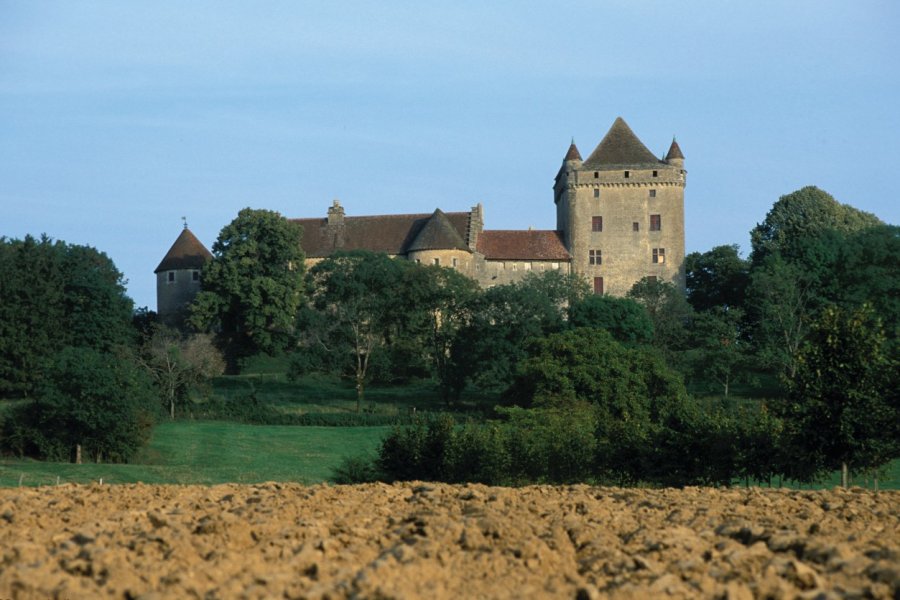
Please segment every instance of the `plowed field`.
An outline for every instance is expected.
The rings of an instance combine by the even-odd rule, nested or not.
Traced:
[[[516,489],[412,483],[395,485],[313,486],[287,484],[196,486],[67,486],[0,489],[0,598],[41,598],[556,598],[900,598],[900,492],[709,489],[660,490],[539,486]]]

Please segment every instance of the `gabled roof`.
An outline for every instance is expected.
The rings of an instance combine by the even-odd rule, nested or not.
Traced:
[[[434,214],[408,214],[404,215],[384,215],[349,217],[343,217],[341,226],[329,226],[326,218],[290,219],[304,228],[301,245],[307,257],[314,258],[324,258],[338,250],[366,250],[394,255],[405,254],[410,246]],[[466,240],[469,220],[469,212],[450,212],[443,215],[462,240]]]
[[[477,250],[489,260],[547,260],[568,262],[571,258],[563,243],[561,232],[545,230],[484,230],[479,234],[477,242]]]
[[[201,269],[206,262],[212,258],[212,254],[206,248],[186,226],[171,247],[154,272],[189,269]]]
[[[469,249],[460,233],[455,229],[447,217],[440,209],[436,209],[405,251],[409,252],[427,250],[460,249],[469,251]]]
[[[674,137],[669,150],[666,156],[666,160],[675,159],[684,159],[684,156],[677,142]]]
[[[633,166],[649,164],[657,165],[661,162],[639,139],[621,117],[617,117],[610,129],[582,166],[587,169],[599,169],[615,166]]]

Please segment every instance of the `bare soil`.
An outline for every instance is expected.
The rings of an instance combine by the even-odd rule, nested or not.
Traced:
[[[415,483],[393,485],[313,486],[274,483],[261,485],[177,486],[66,486],[0,489],[0,598],[434,598],[835,598],[900,598],[900,492],[709,489],[658,490],[539,486],[516,489]]]

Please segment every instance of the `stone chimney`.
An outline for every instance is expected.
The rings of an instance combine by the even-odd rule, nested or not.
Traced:
[[[472,252],[476,252],[478,238],[484,226],[483,217],[483,205],[479,203],[470,210],[467,235],[467,245]]]
[[[332,205],[327,212],[327,221],[329,226],[335,226],[339,227],[343,225],[345,213],[338,199],[334,199]]]

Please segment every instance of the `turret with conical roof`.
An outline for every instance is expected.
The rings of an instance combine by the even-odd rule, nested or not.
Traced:
[[[185,224],[183,229],[154,272],[157,277],[157,313],[164,323],[177,326],[183,321],[185,309],[200,290],[200,272],[206,262],[212,258],[212,254],[196,237]]]
[[[683,170],[684,164],[684,156],[674,136],[673,139],[665,159],[667,163],[677,167],[678,168]]]
[[[638,280],[648,276],[683,286],[684,230],[683,192],[685,184],[683,156],[675,141],[665,160],[660,160],[638,137],[622,117],[618,116],[591,154],[582,162],[573,142],[556,177],[554,189],[558,229],[572,258],[572,270],[589,278],[596,292],[624,296]]]

